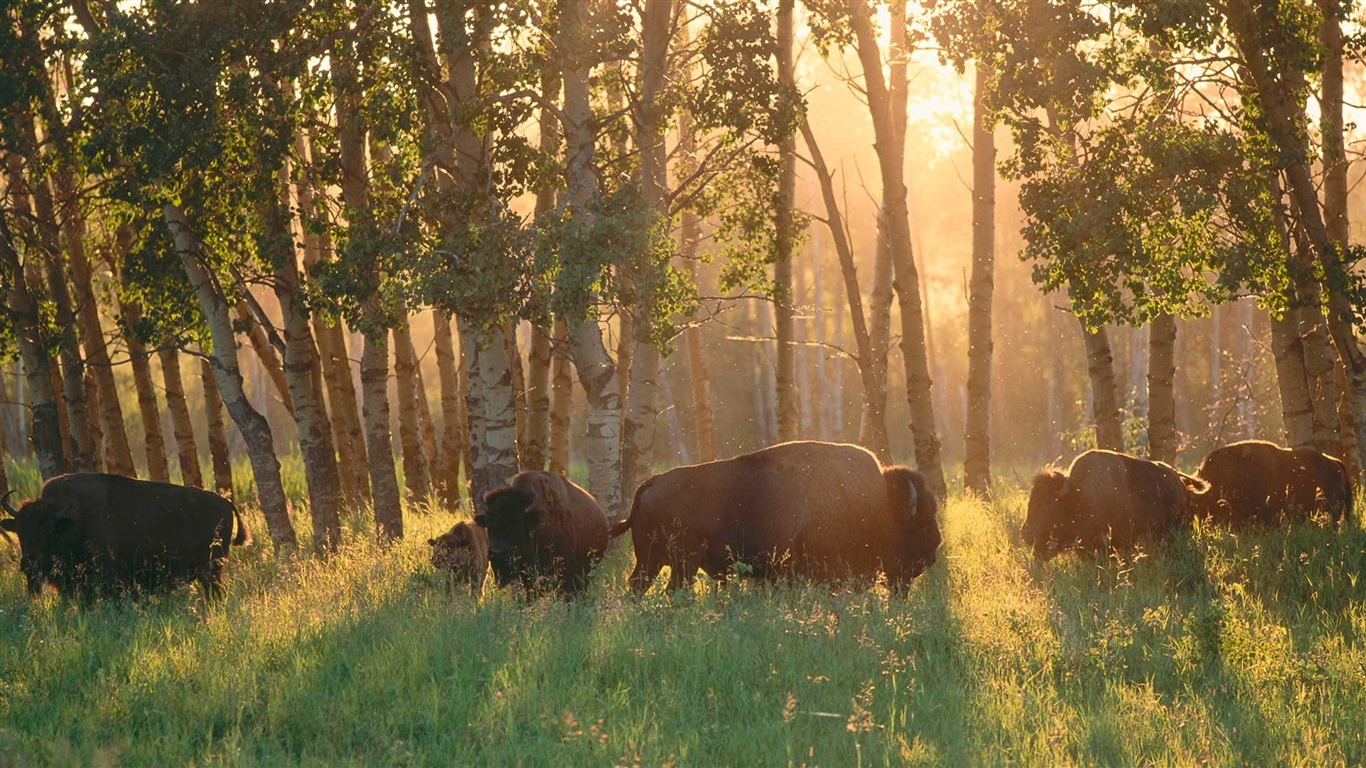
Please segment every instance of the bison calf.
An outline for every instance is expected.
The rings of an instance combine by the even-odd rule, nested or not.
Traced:
[[[644,591],[665,564],[671,567],[670,588],[684,585],[700,569],[719,579],[742,562],[749,576],[830,579],[848,576],[869,579],[883,571],[894,585],[904,585],[934,562],[941,537],[936,518],[937,504],[920,474],[904,467],[883,468],[873,454],[860,446],[807,441],[785,443],[726,460],[676,468],[651,478],[637,490],[629,516],[613,529],[614,536],[631,529],[637,564],[629,580],[636,591]]]
[[[1066,472],[1054,469],[1042,471],[1034,480],[1021,537],[1042,560],[1068,549],[1129,549],[1141,541],[1164,538],[1190,519],[1191,498],[1201,498],[1209,486],[1200,480],[1181,474],[1169,465],[1106,450],[1088,450],[1077,457]]]
[[[1202,462],[1196,474],[1211,485],[1210,493],[1195,507],[1196,514],[1220,523],[1238,526],[1249,525],[1273,526],[1307,519],[1311,511],[1326,510],[1333,522],[1350,521],[1353,501],[1352,483],[1344,463],[1338,459],[1311,449],[1287,449],[1269,442],[1252,440],[1234,443],[1214,450]]]
[[[590,570],[606,551],[609,542],[607,517],[594,497],[562,476],[538,471],[521,472],[512,478],[508,487],[491,491],[485,494],[486,512],[477,515],[474,521],[488,532],[488,556],[498,583],[503,586],[518,581],[530,592],[536,592],[542,579],[549,579],[563,596],[577,594],[586,588]]]
[[[99,592],[137,589],[147,592],[164,591],[190,579],[199,581],[208,597],[216,597],[222,589],[222,568],[227,561],[235,518],[238,532],[231,544],[243,545],[249,535],[234,504],[212,493],[197,489],[106,474],[84,473],[54,477],[45,484],[39,497],[14,510],[3,496],[0,504],[12,517],[0,521],[0,526],[19,535],[21,562],[29,594],[36,597],[49,582],[64,596],[91,596]]]
[[[452,582],[467,584],[474,594],[480,594],[489,563],[489,552],[488,535],[483,528],[465,521],[457,522],[448,532],[437,537],[429,539],[428,543],[432,548],[431,562],[435,569],[445,572]]]

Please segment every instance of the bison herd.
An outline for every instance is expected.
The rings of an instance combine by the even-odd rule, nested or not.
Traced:
[[[675,468],[642,483],[625,518],[611,522],[590,493],[559,475],[535,471],[514,475],[508,486],[485,493],[482,512],[429,541],[434,567],[478,594],[490,565],[498,585],[519,584],[530,593],[550,588],[567,597],[582,592],[611,540],[630,531],[636,561],[628,582],[635,592],[644,592],[667,564],[671,589],[686,585],[699,570],[720,581],[735,575],[769,579],[832,580],[850,578],[866,584],[882,574],[893,589],[903,587],[934,563],[941,540],[935,499],[919,472],[903,467],[884,467],[868,450],[854,445],[793,441],[721,461]],[[1081,453],[1066,470],[1046,468],[1033,481],[1021,538],[1041,561],[1067,550],[1122,551],[1144,542],[1158,542],[1198,518],[1229,526],[1278,526],[1307,519],[1315,511],[1324,511],[1335,524],[1351,520],[1353,487],[1343,462],[1314,450],[1282,448],[1266,441],[1244,441],[1211,451],[1192,477],[1162,463],[1101,449]],[[210,599],[219,595],[230,546],[246,544],[248,533],[234,504],[204,490],[88,472],[48,480],[39,497],[15,510],[3,496],[0,531],[16,533],[28,594],[36,596],[50,583],[64,596],[84,598],[111,592],[158,592],[195,580]]]

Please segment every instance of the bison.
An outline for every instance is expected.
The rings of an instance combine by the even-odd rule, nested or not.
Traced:
[[[1195,474],[1210,484],[1211,492],[1196,506],[1195,514],[1216,522],[1236,526],[1274,526],[1289,522],[1305,520],[1311,511],[1324,509],[1334,524],[1351,519],[1353,500],[1353,488],[1346,466],[1338,459],[1312,449],[1287,449],[1265,441],[1248,440],[1231,444],[1214,450],[1203,461]]]
[[[700,568],[718,580],[735,571],[760,578],[783,576],[817,579],[852,577],[871,579],[883,571],[894,586],[903,586],[934,563],[941,538],[936,518],[937,504],[920,474],[904,467],[882,467],[872,452],[855,445],[807,441],[780,444],[734,458],[677,468],[651,478],[637,490],[629,515],[612,529],[614,537],[631,529],[636,561],[629,583],[638,593],[645,590],[665,564],[671,567],[670,588],[684,586]]]
[[[1089,450],[1076,457],[1066,472],[1051,468],[1036,475],[1020,536],[1043,561],[1064,550],[1110,548],[1117,551],[1128,550],[1143,540],[1160,540],[1191,519],[1191,503],[1209,491],[1203,480],[1184,475],[1169,465],[1107,450]]]
[[[77,473],[52,478],[43,487],[39,497],[14,510],[5,494],[0,504],[12,517],[0,521],[0,527],[18,534],[22,567],[30,596],[38,596],[45,584],[52,583],[64,597],[90,597],[99,593],[137,589],[146,592],[162,592],[186,581],[197,580],[208,597],[216,598],[222,590],[222,569],[227,560],[235,519],[238,532],[231,545],[245,545],[249,534],[234,504],[208,491],[100,473]]]
[[[487,532],[477,525],[462,521],[457,523],[447,532],[437,537],[428,539],[428,544],[432,546],[432,565],[439,571],[444,571],[452,582],[468,584],[473,593],[479,594],[489,565],[489,545]]]
[[[587,587],[589,571],[603,556],[609,543],[607,518],[595,497],[560,475],[537,471],[515,474],[507,487],[485,493],[486,511],[475,516],[476,523],[487,530],[489,561],[500,586],[519,582],[531,593],[537,592],[544,579],[553,583],[561,595],[570,596],[581,592]]]

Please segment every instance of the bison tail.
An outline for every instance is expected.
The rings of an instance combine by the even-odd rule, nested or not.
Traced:
[[[653,482],[653,478],[647,480],[638,487],[634,495],[631,508],[627,514],[622,518],[611,523],[609,533],[609,538],[615,538],[625,533],[631,529],[634,516],[641,503],[642,495],[645,491]]]
[[[251,542],[250,532],[247,526],[239,508],[234,505],[234,515],[237,527],[237,533],[232,543],[236,546],[243,546]]]

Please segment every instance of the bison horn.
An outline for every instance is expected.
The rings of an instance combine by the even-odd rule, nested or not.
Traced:
[[[18,491],[10,490],[0,497],[0,506],[13,517],[17,517],[19,513],[8,502],[8,497]]]

